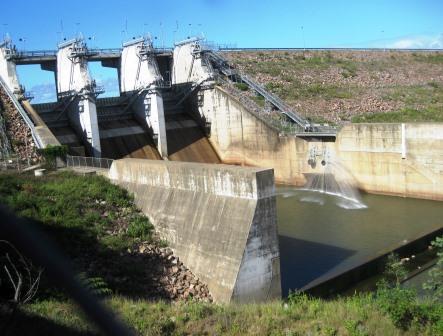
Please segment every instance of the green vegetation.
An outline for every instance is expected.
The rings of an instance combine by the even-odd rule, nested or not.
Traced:
[[[102,287],[109,287],[113,292],[134,295],[142,292],[145,285],[146,271],[140,266],[141,260],[132,261],[127,252],[141,241],[154,242],[152,226],[144,215],[135,208],[132,198],[125,190],[112,184],[105,178],[98,176],[80,176],[66,172],[61,173],[52,173],[43,177],[35,177],[31,175],[16,175],[4,174],[0,175],[0,203],[5,204],[19,215],[40,221],[42,229],[51,236],[71,259],[78,273],[84,273],[84,278],[89,279],[90,285],[99,285],[98,278],[103,278]],[[40,294],[42,298],[62,295],[43,278]]]
[[[412,325],[427,325],[433,333],[431,334],[443,335],[443,303],[436,303],[439,298],[439,294],[438,290],[430,293],[431,299],[419,300],[414,290],[401,287],[401,281],[405,279],[408,273],[404,264],[396,255],[391,254],[388,259],[384,279],[378,283],[378,288],[376,294],[376,301],[382,312],[389,316],[396,327],[405,330],[410,329]],[[443,239],[443,236],[432,243],[437,246]],[[439,262],[443,262],[443,254],[439,255]],[[428,287],[433,290],[438,289],[439,285],[435,286]],[[422,285],[427,289],[429,282]]]
[[[443,109],[439,108],[431,108],[421,109],[422,110],[415,109],[405,108],[398,111],[377,113],[359,115],[352,117],[352,122],[357,123],[363,123],[367,122],[371,123],[382,122],[428,122],[428,121],[443,122]]]
[[[424,122],[428,121],[443,122],[443,84],[433,81],[423,85],[418,85],[403,87],[396,87],[390,88],[384,96],[383,99],[387,101],[394,101],[403,103],[406,107],[402,109],[386,112],[358,115],[352,118],[352,122]]]
[[[264,107],[265,105],[265,100],[263,96],[259,95],[255,95],[250,98],[255,102],[255,103],[261,107]]]
[[[432,246],[437,250],[437,254],[438,260],[436,266],[429,272],[430,278],[424,285],[424,289],[429,290],[434,292],[433,296],[436,301],[438,300],[443,301],[443,237],[439,237],[434,241],[432,242]]]
[[[271,92],[276,94],[285,99],[292,100],[315,98],[323,98],[328,100],[335,98],[348,99],[353,97],[360,91],[356,88],[350,87],[347,88],[334,85],[322,84],[318,83],[307,85],[303,85],[299,82],[295,80],[288,84],[285,84],[270,82],[265,85],[265,88]]]
[[[412,54],[414,58],[414,59],[421,62],[438,64],[442,64],[443,62],[443,54],[441,53],[424,54],[422,53],[414,53]]]
[[[443,122],[443,84],[439,79],[442,73],[439,67],[443,62],[443,54],[439,52],[398,53],[394,52],[382,52],[369,55],[357,52],[325,52],[321,51],[291,52],[268,51],[255,53],[241,53],[231,56],[245,72],[256,76],[259,81],[264,83],[266,88],[291,104],[297,103],[297,109],[306,115],[319,115],[329,122],[339,122],[350,119],[354,122]],[[324,101],[334,100],[333,106]],[[336,100],[348,100],[341,102]]]
[[[235,83],[235,85],[238,89],[242,91],[246,91],[250,89],[249,88],[248,85],[242,82],[240,83]]]
[[[27,175],[0,175],[0,202],[6,204],[18,214],[40,220],[43,229],[52,236],[72,259],[82,282],[108,305],[130,326],[143,335],[245,335],[438,335],[443,334],[443,307],[441,302],[417,299],[414,292],[400,287],[400,281],[405,275],[402,263],[396,257],[390,257],[385,281],[381,283],[377,292],[329,299],[314,298],[299,292],[292,292],[286,300],[263,304],[223,305],[196,302],[191,300],[174,304],[159,300],[147,300],[143,294],[146,290],[143,284],[152,281],[153,273],[143,271],[150,265],[131,254],[122,255],[140,240],[154,241],[151,223],[135,209],[131,197],[122,189],[97,176],[77,176],[70,173],[52,173],[47,176],[38,178]],[[32,334],[95,335],[97,331],[69,299],[43,281],[39,294],[33,302],[20,306],[12,322],[14,333],[18,335]],[[441,294],[441,273],[436,273],[428,285]],[[443,238],[439,238],[434,244],[437,249],[442,248]],[[439,250],[439,266],[443,264],[443,256]],[[0,326],[5,317],[0,315]]]
[[[268,52],[267,53],[261,52],[257,53],[258,59],[240,59],[236,62],[245,66],[248,71],[270,75],[275,77],[283,73],[287,73],[288,71],[295,72],[310,70],[323,70],[335,66],[340,68],[349,76],[357,76],[358,72],[358,65],[354,60],[346,58],[334,57],[332,53],[328,51],[324,52],[302,54],[295,52],[272,53]]]
[[[42,155],[44,159],[46,167],[51,169],[56,168],[56,162],[57,158],[64,158],[68,152],[68,147],[65,145],[57,146],[49,145],[45,148],[37,150],[38,154]]]

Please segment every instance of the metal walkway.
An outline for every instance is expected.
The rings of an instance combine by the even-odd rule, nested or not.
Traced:
[[[55,62],[56,60],[57,50],[38,50],[36,51],[17,51],[9,55],[9,58],[14,60],[15,63],[19,65],[32,64],[39,64],[47,62]],[[89,61],[98,61],[114,59],[119,59],[121,56],[122,48],[109,48],[107,49],[88,49],[88,55],[87,57]],[[155,48],[154,53],[157,55],[172,55],[172,48]]]

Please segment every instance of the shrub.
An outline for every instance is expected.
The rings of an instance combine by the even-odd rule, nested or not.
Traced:
[[[100,277],[87,277],[85,273],[80,273],[78,276],[79,281],[93,294],[100,297],[108,296],[108,295],[112,294],[112,290],[108,287],[107,283]]]
[[[249,90],[249,86],[246,84],[242,82],[240,83],[235,83],[235,85],[237,88],[238,89],[242,91],[246,91]]]
[[[152,239],[152,235],[153,227],[152,225],[146,217],[139,216],[135,216],[131,221],[128,226],[127,231],[127,235],[134,238],[139,238],[143,240],[150,240]]]
[[[404,329],[408,329],[415,315],[416,309],[415,301],[416,299],[416,295],[414,291],[405,289],[398,287],[390,288],[386,286],[380,286],[377,291],[377,302],[381,310],[390,317],[396,327]]]
[[[442,237],[438,237],[430,244],[437,249],[437,254],[438,260],[436,265],[429,271],[429,275],[430,279],[422,285],[425,290],[432,291],[432,296],[435,301],[443,300],[443,235]]]
[[[47,168],[51,169],[55,169],[56,167],[56,162],[57,158],[64,158],[66,155],[68,151],[68,147],[65,145],[57,146],[49,145],[45,148],[39,149],[37,150],[39,154],[43,156],[45,163]]]

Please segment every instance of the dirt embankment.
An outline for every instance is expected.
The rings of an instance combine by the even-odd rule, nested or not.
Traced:
[[[317,121],[326,121],[338,123],[349,121],[443,121],[443,52],[364,51],[256,51],[252,52],[232,52],[224,54],[237,68],[253,77],[270,91],[275,93],[285,100],[298,112]]]

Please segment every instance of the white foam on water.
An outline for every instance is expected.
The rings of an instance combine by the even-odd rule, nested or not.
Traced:
[[[336,205],[342,208],[351,210],[368,208],[367,207],[362,200],[354,178],[350,172],[337,160],[331,160],[326,163],[323,173],[309,174],[306,186],[302,189],[305,190],[331,195],[337,198]]]

